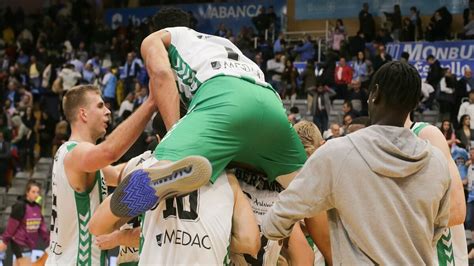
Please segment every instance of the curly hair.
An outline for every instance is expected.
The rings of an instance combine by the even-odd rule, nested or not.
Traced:
[[[308,156],[309,156],[322,144],[323,140],[321,133],[318,128],[314,123],[309,121],[303,120],[294,125],[294,129],[295,129],[301,141]]]
[[[191,23],[189,14],[182,10],[178,8],[170,7],[160,9],[153,17],[152,20],[152,27],[153,31],[158,31],[165,28],[170,27],[180,27],[178,26],[186,27],[190,27]]]

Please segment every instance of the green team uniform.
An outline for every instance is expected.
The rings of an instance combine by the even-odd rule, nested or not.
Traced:
[[[455,265],[468,265],[468,253],[466,248],[467,246],[464,225],[460,224],[447,228],[443,233],[436,246],[435,258],[435,262],[440,266]],[[411,130],[417,137],[424,128],[430,125],[430,124],[422,122],[412,123]]]
[[[154,153],[157,159],[175,161],[191,155],[200,155],[206,157],[211,163],[214,170],[211,179],[213,183],[230,161],[247,164],[265,172],[272,182],[276,177],[296,171],[304,164],[306,157],[303,145],[288,120],[280,98],[268,83],[266,83],[262,72],[256,64],[242,54],[240,50],[227,39],[200,33],[185,27],[165,28],[171,35],[171,44],[168,48],[170,64],[175,73],[179,91],[182,99],[189,106],[187,114],[171,129],[158,146]]]

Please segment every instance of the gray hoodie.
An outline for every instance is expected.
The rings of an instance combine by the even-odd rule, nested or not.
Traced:
[[[449,190],[451,181],[446,160],[441,152],[426,141],[418,138],[410,130],[399,127],[383,126],[371,126],[344,137],[329,141],[310,157],[299,174],[284,192],[280,193],[278,200],[264,218],[262,231],[268,239],[279,239],[289,235],[295,222],[307,217],[311,217],[323,211],[328,211],[333,259],[334,264],[367,265],[365,264],[432,265],[436,243],[447,226],[449,215]]]

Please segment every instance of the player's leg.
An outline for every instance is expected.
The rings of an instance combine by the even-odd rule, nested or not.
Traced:
[[[213,88],[201,88],[200,90],[208,90],[212,93],[205,93],[201,96],[197,95],[193,101],[192,110],[186,115],[170,130],[157,147],[154,154],[159,161],[149,168],[132,172],[118,187],[111,200],[111,206],[113,214],[118,217],[131,217],[144,212],[154,206],[159,200],[173,195],[172,192],[179,193],[185,193],[195,190],[210,180],[214,182],[218,176],[232,159],[242,143],[236,128],[241,125],[239,109],[233,102],[233,98],[225,94],[229,91]],[[202,156],[196,158],[205,158],[209,161],[212,168],[212,175],[207,172],[211,167],[207,167],[204,172],[200,170],[204,168],[204,163],[202,159],[189,161],[197,155]],[[183,176],[182,180],[171,180],[162,184],[163,179],[169,179],[169,175],[174,176]],[[156,174],[156,178],[148,178],[151,174]],[[163,170],[167,175],[162,175]],[[191,179],[188,174],[193,175]],[[222,83],[218,83],[220,87]]]

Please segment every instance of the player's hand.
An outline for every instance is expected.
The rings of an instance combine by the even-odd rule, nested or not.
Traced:
[[[118,239],[120,231],[118,230],[115,231],[109,234],[98,236],[96,237],[95,244],[96,245],[102,250],[109,250],[114,248],[117,247],[119,242]]]
[[[6,251],[7,247],[7,245],[2,241],[0,241],[0,252],[2,252]]]

